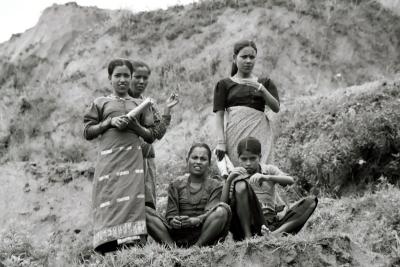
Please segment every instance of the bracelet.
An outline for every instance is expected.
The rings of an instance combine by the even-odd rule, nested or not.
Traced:
[[[262,84],[260,82],[258,89],[256,90],[260,91],[262,87]]]
[[[217,144],[225,144],[227,143],[223,140],[219,140],[218,139]]]

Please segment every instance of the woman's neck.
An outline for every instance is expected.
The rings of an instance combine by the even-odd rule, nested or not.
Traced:
[[[252,76],[254,75],[250,72],[251,73],[243,73],[239,71],[238,71],[235,76],[238,78],[245,79],[254,77]]]
[[[205,174],[199,176],[191,174],[189,176],[189,181],[192,183],[203,183],[205,180],[207,176],[206,172]]]
[[[132,92],[132,97],[135,98],[141,98],[141,94],[140,93]]]
[[[128,93],[123,94],[119,94],[115,92],[113,92],[113,95],[119,98],[125,98],[130,95],[126,94]]]

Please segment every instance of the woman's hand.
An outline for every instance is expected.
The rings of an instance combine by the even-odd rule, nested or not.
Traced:
[[[221,161],[224,157],[226,153],[226,144],[221,142],[219,142],[216,147],[215,152],[215,153],[217,157],[218,161]]]
[[[186,220],[190,217],[186,216],[175,216],[169,221],[169,225],[170,224],[172,228],[177,229],[181,229],[183,226],[183,222],[181,221]]]
[[[256,88],[257,91],[262,93],[262,94],[267,106],[273,111],[276,113],[279,112],[280,106],[279,101],[268,91],[264,85],[258,82],[254,81],[247,80],[243,82],[245,83],[243,84]]]
[[[164,115],[170,115],[171,113],[172,108],[179,103],[179,96],[176,94],[174,93],[173,92],[167,100],[166,103],[166,107],[164,109]]]
[[[201,224],[201,220],[197,217],[189,217],[181,220],[182,224],[182,228],[193,228],[199,226]]]
[[[259,91],[266,90],[266,89],[263,84],[260,83],[256,81],[249,80],[245,80],[243,83],[246,85],[256,88],[258,92]]]
[[[129,118],[126,116],[119,116],[111,119],[111,124],[112,126],[118,128],[116,129],[122,130],[126,129],[129,123]]]
[[[179,95],[174,93],[172,93],[166,101],[166,106],[170,109],[174,108],[173,107],[179,103]]]

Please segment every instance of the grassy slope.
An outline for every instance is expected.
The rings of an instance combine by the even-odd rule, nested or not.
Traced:
[[[205,265],[215,260],[222,265],[237,261],[237,257],[242,258],[242,264],[254,263],[257,258],[267,260],[266,255],[257,250],[248,252],[247,245],[229,242],[214,249],[190,250],[176,250],[168,251],[152,244],[143,249],[122,252],[116,257],[102,258],[91,254],[90,194],[92,174],[89,163],[73,163],[36,166],[24,163],[9,163],[1,168],[2,178],[2,195],[9,195],[1,209],[4,215],[1,222],[3,226],[0,258],[7,262],[35,260],[41,262],[45,261],[52,265],[74,261],[77,265],[80,261],[109,265],[123,266],[127,261],[137,264],[150,262],[155,266],[161,265],[168,266],[175,261],[185,266],[201,261]],[[379,263],[397,259],[400,246],[397,235],[400,215],[396,206],[400,197],[399,189],[386,185],[392,177],[386,173],[369,188],[364,196],[353,187],[352,196],[339,199],[329,198],[326,191],[322,192],[320,204],[305,230],[296,237],[274,239],[265,243],[265,239],[255,240],[253,244],[263,245],[273,259],[271,264],[278,264],[280,260],[302,263],[307,257],[299,251],[304,250],[312,258],[318,258],[312,264],[317,267],[320,261],[326,261],[333,266],[339,263],[354,263],[363,260]],[[332,144],[329,138],[317,142],[312,138],[300,138],[308,128],[298,126],[310,121],[301,119],[306,115],[318,113],[318,119],[315,123],[326,124],[324,112],[328,113],[337,108],[345,112],[337,103],[352,105],[353,101],[358,102],[357,116],[361,118],[369,118],[370,111],[367,105],[371,100],[393,112],[399,104],[398,89],[399,81],[386,81],[385,87],[381,81],[337,91],[328,96],[322,95],[296,100],[300,102],[305,101],[306,108],[300,106],[296,103],[286,106],[279,119],[284,122],[291,118],[293,123],[284,124],[280,130],[281,134],[278,139],[277,160],[301,181],[303,173],[294,171],[298,167],[289,165],[280,157],[285,149],[290,157],[297,155],[290,150],[296,149],[305,154],[310,147],[316,146],[315,151],[322,150],[317,146],[333,147],[342,151],[354,151]],[[159,200],[158,205],[161,212],[165,209],[166,181],[159,180],[158,194]],[[369,120],[367,128],[369,134],[375,135],[374,120]],[[347,159],[347,165],[342,166],[343,172],[352,170],[352,161]],[[397,169],[399,160],[395,157],[398,152],[390,156]],[[344,92],[351,97],[343,103],[340,94]],[[375,116],[386,117],[387,111],[375,112]],[[374,164],[373,159],[366,159],[368,164],[362,166],[367,169],[369,164]],[[304,172],[316,173],[304,166]],[[326,250],[325,246],[333,246],[334,250]],[[326,148],[325,153],[332,157],[330,150]],[[290,144],[285,140],[293,134]],[[336,123],[340,123],[342,116],[338,116]],[[336,132],[329,128],[328,132],[332,135]],[[385,151],[382,149],[376,149],[376,153]],[[315,182],[311,176],[307,182]],[[325,174],[334,175],[334,170]],[[176,166],[183,167],[183,161]],[[7,249],[10,242],[14,245]],[[366,184],[361,179],[359,184]],[[286,142],[289,148],[283,147]],[[358,266],[366,266],[359,262]],[[393,120],[391,126],[396,126]],[[357,135],[351,140],[357,140]],[[302,158],[307,163],[307,157]]]
[[[231,46],[232,40],[244,37],[257,39],[261,53],[257,71],[271,76],[278,84],[283,95],[282,112],[276,119],[280,136],[275,160],[287,171],[296,174],[305,188],[317,180],[314,169],[323,168],[322,189],[336,188],[337,184],[329,182],[329,177],[349,177],[331,167],[331,160],[311,162],[300,155],[311,154],[334,157],[336,146],[332,146],[332,133],[354,135],[354,125],[347,118],[355,115],[354,121],[374,126],[373,119],[384,119],[386,115],[394,121],[393,125],[382,120],[370,133],[378,134],[380,125],[396,126],[398,119],[392,111],[398,108],[398,79],[384,87],[380,82],[348,90],[350,99],[341,98],[342,88],[332,94],[327,90],[394,75],[399,65],[399,18],[372,1],[360,1],[350,6],[344,1],[331,2],[307,1],[249,1],[237,8],[229,1],[214,1],[187,7],[176,7],[168,10],[136,14],[78,7],[73,5],[54,6],[46,11],[36,27],[0,46],[0,80],[2,96],[0,100],[0,151],[3,163],[9,161],[1,170],[2,196],[9,195],[3,207],[0,259],[9,265],[38,264],[58,265],[88,255],[88,262],[120,266],[134,260],[160,265],[178,262],[182,265],[219,259],[222,266],[237,261],[236,256],[244,257],[242,264],[261,264],[254,259],[267,257],[259,252],[246,252],[246,245],[229,243],[219,246],[215,253],[211,249],[167,251],[153,244],[142,250],[121,252],[120,257],[99,258],[88,253],[91,234],[89,222],[91,170],[94,150],[92,144],[81,140],[81,115],[85,105],[94,97],[109,92],[104,68],[108,60],[115,55],[146,59],[154,70],[148,94],[162,100],[170,90],[178,90],[183,100],[175,115],[172,129],[157,146],[159,162],[160,200],[165,200],[165,182],[183,171],[183,159],[187,146],[194,140],[210,140],[212,90],[215,82],[228,72],[230,53],[226,48]],[[398,198],[398,189],[381,189],[374,195],[367,194],[364,198],[323,199],[307,230],[298,236],[271,240],[271,252],[293,255],[294,262],[304,261],[300,252],[304,247],[308,253],[320,252],[321,265],[364,260],[380,263],[398,258],[399,242],[394,229],[398,229],[398,214],[391,211]],[[343,172],[351,170],[362,159],[369,163],[377,162],[339,143],[340,152],[349,153],[350,158],[344,158]],[[389,171],[398,169],[398,143],[393,143],[394,151],[389,151]],[[337,252],[326,250],[326,244],[336,243]],[[37,162],[37,166],[26,163],[13,163],[14,159]],[[56,19],[64,20],[67,24],[45,23]],[[398,132],[393,136],[377,140],[398,140]],[[252,30],[243,31],[241,22],[251,26]],[[353,132],[340,132],[342,123]],[[323,138],[316,140],[317,133],[324,133]],[[332,113],[339,114],[338,119],[332,120]],[[319,91],[321,96],[307,97]],[[358,143],[349,142],[349,146],[357,147]],[[351,241],[339,236],[347,234]],[[329,153],[319,153],[330,147]],[[373,252],[382,255],[375,259]],[[364,181],[360,171],[359,182]],[[254,244],[265,243],[255,239]],[[380,176],[372,175],[372,181]]]
[[[115,255],[109,255],[102,257],[94,254],[87,243],[90,238],[88,233],[63,233],[65,242],[52,244],[47,247],[36,247],[32,245],[32,241],[24,231],[9,231],[2,234],[2,241],[0,245],[0,258],[8,266],[20,266],[26,264],[30,266],[47,264],[51,266],[68,266],[72,265],[87,266],[94,264],[98,266],[151,266],[211,266],[286,266],[387,266],[391,263],[400,263],[400,240],[398,236],[400,215],[398,204],[400,200],[400,193],[399,189],[382,182],[375,193],[367,193],[361,197],[346,197],[339,199],[321,198],[317,209],[304,229],[297,236],[279,237],[263,237],[244,242],[235,243],[231,240],[211,248],[173,249],[169,250],[152,243],[142,248],[136,248],[119,252]]]

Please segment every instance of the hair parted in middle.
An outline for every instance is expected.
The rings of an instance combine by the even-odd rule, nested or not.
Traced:
[[[187,158],[189,158],[194,149],[198,147],[203,148],[205,148],[207,150],[208,158],[209,163],[211,163],[211,153],[212,155],[210,147],[205,143],[194,143],[190,148],[188,153]]]
[[[121,58],[117,58],[110,61],[108,65],[108,72],[109,76],[111,76],[115,68],[119,66],[126,66],[130,70],[131,76],[133,72],[133,66],[131,62],[129,60]]]
[[[147,69],[148,71],[149,76],[151,74],[151,70],[149,66],[145,62],[137,60],[132,60],[133,72],[134,72],[139,68],[143,67]]]
[[[236,55],[237,57],[238,54],[243,48],[248,47],[252,47],[256,52],[257,54],[257,48],[255,43],[251,40],[240,40],[234,44],[233,51],[234,55]],[[231,72],[231,76],[233,76],[239,71],[235,62],[232,63]]]
[[[253,154],[260,155],[261,155],[261,144],[259,140],[255,138],[250,136],[245,138],[240,141],[237,147],[237,152],[239,156],[245,152],[246,151],[247,151]]]

